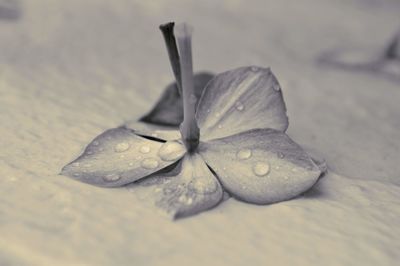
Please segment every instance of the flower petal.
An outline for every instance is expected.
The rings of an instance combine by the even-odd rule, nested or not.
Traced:
[[[154,201],[157,206],[165,210],[174,218],[189,216],[211,208],[218,204],[222,200],[223,194],[221,186],[216,178],[206,165],[201,156],[197,154],[185,156],[182,160],[172,171],[161,173],[157,173],[149,177],[129,185],[129,189],[139,196],[144,201]]]
[[[182,157],[186,151],[185,147],[181,143],[172,141],[164,143],[150,140],[139,136],[135,134],[129,129],[120,127],[106,131],[94,139],[86,148],[82,155],[72,162],[63,168],[61,174],[65,175],[86,183],[107,187],[115,187],[127,184],[149,175],[172,164]]]
[[[224,188],[234,196],[248,202],[259,204],[266,204],[290,199],[302,193],[311,187],[318,179],[321,173],[318,167],[299,145],[294,142],[285,134],[279,131],[271,129],[256,129],[225,138],[214,140],[200,144],[200,153],[203,157],[208,165],[215,171]]]
[[[179,93],[175,83],[171,83],[165,90],[153,109],[146,115],[140,119],[143,122],[154,124],[162,125],[175,126],[179,126],[183,119],[183,104],[181,96]],[[206,85],[211,79],[213,76],[213,74],[205,72],[201,72],[194,75],[194,84],[195,88],[194,92],[197,99],[200,97]]]
[[[288,124],[288,119],[286,113],[286,109],[281,90],[277,80],[269,68],[253,67],[243,67],[228,71],[218,75],[209,82],[199,102],[196,115],[201,134],[203,140],[225,137],[256,128],[270,128],[282,131],[286,131]]]
[[[155,139],[164,140],[164,141],[181,139],[181,137],[180,133],[177,127],[168,126],[164,126],[160,125],[147,123],[135,121],[130,121],[132,122],[128,122],[123,126],[125,127],[133,130],[135,134],[148,138]]]

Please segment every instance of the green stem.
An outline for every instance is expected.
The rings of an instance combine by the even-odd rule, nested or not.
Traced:
[[[183,121],[180,127],[182,138],[187,149],[190,152],[194,151],[197,147],[199,143],[199,129],[195,117],[196,97],[194,93],[194,85],[192,61],[191,36],[192,35],[191,28],[187,25],[183,23],[176,28],[178,28],[176,34],[178,40],[178,44],[180,57],[180,66],[181,74],[184,117]]]
[[[170,62],[175,78],[179,94],[182,95],[181,71],[180,68],[180,60],[176,42],[174,33],[173,28],[174,30],[174,22],[170,22],[160,25],[159,27],[162,32],[164,38],[168,53]]]

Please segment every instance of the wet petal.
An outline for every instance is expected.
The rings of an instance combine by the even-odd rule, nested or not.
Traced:
[[[129,185],[129,189],[135,193],[144,201],[152,201],[159,207],[163,209],[174,218],[182,217],[192,215],[211,208],[216,205],[222,200],[223,194],[222,188],[216,178],[199,155],[195,154],[185,156],[183,160],[171,171],[163,173],[159,173]]]
[[[135,121],[130,121],[132,122],[128,122],[123,126],[125,127],[133,130],[137,135],[142,136],[147,138],[163,140],[163,141],[180,139],[181,137],[180,133],[177,127],[167,126],[158,125]]]
[[[179,126],[183,119],[183,104],[182,99],[180,95],[176,86],[176,83],[171,83],[166,89],[153,109],[146,115],[140,119],[143,122],[154,124],[174,126]],[[211,79],[214,76],[210,73],[202,72],[194,75],[195,96],[199,99],[206,85]]]
[[[62,169],[62,174],[86,183],[107,187],[115,187],[127,184],[149,175],[172,164],[183,156],[186,151],[183,145],[178,142],[161,142],[149,140],[135,134],[131,130],[122,127],[108,130],[97,137],[88,145],[82,155]]]
[[[203,143],[200,144],[200,153],[203,157],[208,165],[215,171],[223,187],[227,190],[234,196],[248,202],[259,204],[266,204],[290,199],[300,194],[310,188],[318,179],[321,173],[318,167],[299,145],[294,142],[285,133],[270,129],[259,129],[249,131],[232,136]]]
[[[254,67],[244,67],[222,73],[218,75],[209,82],[200,100],[196,115],[201,132],[202,139],[212,139],[229,136],[255,128],[271,128],[282,131],[286,131],[288,124],[288,120],[281,90],[276,78],[272,73],[269,68]]]

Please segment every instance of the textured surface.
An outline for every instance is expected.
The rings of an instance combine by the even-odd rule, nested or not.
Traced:
[[[400,241],[400,189],[399,138],[400,96],[399,83],[379,76],[343,71],[318,65],[316,58],[323,52],[340,47],[364,47],[376,52],[398,29],[400,4],[396,1],[312,1],[224,1],[165,2],[120,0],[21,1],[0,1],[0,258],[0,265],[263,265],[272,262],[276,265],[369,265],[396,265],[399,260]],[[171,19],[189,21],[195,26],[194,57],[195,70],[206,70],[216,73],[244,65],[270,66],[280,82],[290,118],[289,134],[293,139],[326,158],[332,171],[304,196],[295,200],[267,206],[255,206],[229,199],[217,208],[194,217],[175,222],[163,218],[128,189],[106,189],[83,184],[57,174],[63,165],[77,157],[91,140],[105,130],[118,126],[149,111],[165,87],[173,78],[158,25]]]

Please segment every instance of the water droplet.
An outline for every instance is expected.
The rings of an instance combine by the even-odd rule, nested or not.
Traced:
[[[121,177],[120,175],[113,173],[111,174],[109,174],[103,177],[103,180],[107,182],[111,182],[118,181]]]
[[[264,176],[268,174],[270,170],[269,164],[265,162],[259,162],[255,164],[253,168],[254,173],[258,176]]]
[[[184,203],[187,201],[187,197],[185,195],[181,195],[178,199],[179,202]]]
[[[150,152],[151,150],[152,149],[148,146],[141,146],[140,148],[140,152],[146,154]]]
[[[197,102],[197,98],[195,94],[191,94],[189,98],[189,102],[193,104],[195,104]]]
[[[274,83],[273,85],[273,89],[278,92],[278,90],[279,92],[281,88],[280,87],[278,83]]]
[[[94,141],[93,140],[92,145],[97,146],[99,145],[99,141]]]
[[[235,103],[235,108],[239,111],[243,111],[244,109],[244,105],[239,101]]]
[[[195,191],[200,194],[209,194],[215,192],[218,188],[216,181],[211,179],[202,178],[198,178],[194,180],[192,180],[189,184],[189,188]]]
[[[243,160],[245,160],[250,158],[252,154],[252,151],[249,149],[241,149],[243,150],[239,150],[236,155],[238,159]]]
[[[130,148],[130,144],[125,142],[120,142],[122,143],[118,143],[114,148],[115,152],[122,152],[126,151]]]
[[[158,167],[159,166],[159,162],[155,159],[151,158],[147,158],[145,159],[141,162],[141,166],[146,169],[154,169]]]
[[[186,203],[187,205],[191,205],[193,203],[193,199],[190,197],[188,197]]]
[[[173,193],[175,190],[171,187],[166,187],[163,189],[163,193],[166,195],[169,195]]]
[[[256,72],[260,69],[256,66],[252,66],[251,69],[251,71]]]
[[[165,143],[159,148],[158,154],[162,160],[167,161],[173,161],[178,159],[184,154],[185,150],[183,146],[179,143],[175,141],[170,141]]]
[[[278,152],[277,154],[278,158],[282,159],[286,156],[281,152]]]

